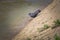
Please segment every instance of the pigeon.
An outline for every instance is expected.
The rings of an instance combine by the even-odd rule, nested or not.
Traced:
[[[35,18],[38,14],[39,12],[40,14],[41,10],[37,10],[33,13],[29,13],[29,16],[33,18]]]

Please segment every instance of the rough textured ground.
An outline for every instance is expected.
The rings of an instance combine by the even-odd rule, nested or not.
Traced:
[[[28,13],[32,13],[37,10],[38,8],[43,9],[52,2],[52,0],[49,1],[48,0],[35,0],[31,3],[31,2],[28,2],[28,0],[27,1],[26,3],[25,0],[0,0],[0,40],[11,40],[15,35],[19,33],[21,29],[24,28],[27,23],[32,20],[30,20],[31,19],[30,16],[28,15]],[[36,2],[36,1],[39,1],[39,2]],[[32,1],[32,0],[29,0]],[[34,1],[35,1],[35,2]],[[36,3],[35,2],[36,2]]]
[[[42,29],[44,24],[49,24],[47,25],[53,26],[54,23],[53,22],[54,20],[59,19],[60,19],[60,0],[54,0],[53,3],[52,3],[39,14],[38,17],[37,17],[30,22],[20,33],[15,36],[12,40],[26,40],[30,38],[32,39],[30,40],[54,40],[54,38],[53,38],[56,33],[58,33],[59,36],[60,34],[60,30],[59,32],[60,28],[60,27],[58,27],[54,29],[49,28],[41,32],[38,32],[37,29],[38,28]]]

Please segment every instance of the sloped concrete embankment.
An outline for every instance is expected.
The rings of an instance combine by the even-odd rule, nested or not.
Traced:
[[[60,0],[54,0],[53,3],[50,4],[50,5],[41,12],[40,15],[34,19],[18,34],[12,40],[28,40],[28,39],[31,39],[31,40],[39,40],[40,39],[43,40],[44,39],[44,40],[54,40],[54,38],[53,38],[56,33],[58,33],[60,35],[60,31],[59,30],[60,30],[60,27],[58,27],[54,29],[51,29],[51,26],[53,26],[54,23],[53,22],[54,20],[60,19]],[[39,32],[37,31],[38,28],[40,28],[40,31],[44,27],[45,24],[48,24],[50,27],[48,29],[44,30],[45,31]],[[40,38],[43,38],[43,39]],[[37,36],[37,37],[36,36]],[[35,38],[36,37],[36,38]]]

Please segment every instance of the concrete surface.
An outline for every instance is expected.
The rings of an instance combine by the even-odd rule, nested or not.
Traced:
[[[60,0],[54,0],[53,3],[52,3],[39,14],[41,15],[39,15],[28,24],[20,33],[15,36],[12,40],[28,40],[26,39],[31,38],[31,40],[50,40],[54,40],[54,36],[56,33],[60,35],[60,30],[59,32],[60,28],[60,27],[53,29],[51,29],[51,27],[39,33],[37,30],[37,28],[43,29],[41,28],[45,27],[42,25],[47,24],[49,24],[47,25],[53,26],[54,23],[52,22],[55,20],[60,19]],[[33,36],[38,36],[36,38]],[[50,38],[51,39],[49,39],[49,38]]]
[[[34,1],[32,3],[19,0],[15,1],[17,0],[0,0],[0,40],[11,40],[14,36],[20,32],[23,27],[24,29],[24,27],[28,22],[31,18],[28,16],[28,13],[33,12],[37,9],[41,9],[41,10],[45,8],[46,6],[52,2],[52,0],[49,1],[45,0],[46,1],[41,0],[39,3],[35,2],[37,3],[33,3]]]

